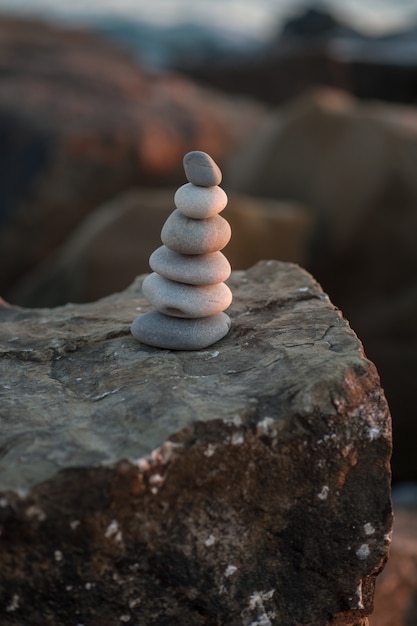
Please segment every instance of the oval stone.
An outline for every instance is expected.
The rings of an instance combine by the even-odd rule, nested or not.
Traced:
[[[226,336],[231,326],[231,321],[228,315],[222,312],[210,317],[195,319],[186,319],[167,316],[157,311],[151,311],[135,319],[131,326],[131,332],[133,336],[144,344],[160,348],[174,350],[200,350],[206,348]]]
[[[219,185],[222,179],[222,174],[220,169],[213,159],[207,153],[200,151],[191,151],[184,156],[183,163],[184,168],[187,179],[192,184],[205,187]]]
[[[195,286],[173,281],[163,277],[154,272],[145,278],[142,284],[142,293],[154,308],[167,315],[188,318],[196,318],[210,316],[223,311],[229,307],[232,301],[232,292],[224,282],[215,285]]]
[[[152,253],[149,259],[149,264],[152,270],[162,276],[171,280],[193,285],[207,285],[216,284],[224,281],[230,276],[231,270],[230,264],[226,257],[219,251],[201,255],[187,255],[176,253],[165,246],[161,246]]]
[[[172,250],[181,254],[205,254],[218,251],[225,247],[230,240],[231,236],[231,229],[229,224],[222,216],[218,215],[205,219],[198,219],[188,218],[177,209],[170,214],[161,231],[161,237],[162,243]]]
[[[217,186],[209,187],[201,187],[188,183],[179,188],[176,192],[174,198],[175,205],[180,212],[190,218],[199,219],[209,218],[221,212],[226,207],[228,200],[227,196],[223,189]]]

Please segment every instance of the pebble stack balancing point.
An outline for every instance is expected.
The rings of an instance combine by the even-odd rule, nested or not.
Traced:
[[[162,246],[153,252],[148,262],[153,272],[144,279],[142,286],[143,295],[155,309],[136,318],[131,325],[132,335],[142,343],[159,348],[177,350],[198,350],[206,348],[223,338],[230,331],[231,321],[225,311],[232,303],[232,293],[224,282],[231,274],[231,266],[221,251],[231,239],[231,229],[229,223],[219,215],[227,205],[227,195],[219,185],[222,178],[221,170],[209,155],[200,151],[193,151],[186,154],[183,161],[185,173],[188,182],[178,189],[174,197],[175,209],[167,219],[161,231]]]

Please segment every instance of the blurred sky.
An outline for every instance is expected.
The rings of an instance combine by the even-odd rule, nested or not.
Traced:
[[[270,34],[284,18],[299,7],[318,5],[328,7],[335,13],[345,18],[354,25],[369,33],[374,32],[378,33],[407,24],[411,20],[417,20],[417,0],[324,0],[319,2],[315,0],[163,0],[0,0],[0,12],[29,14],[56,19],[69,19],[76,22],[85,23],[102,15],[113,15],[165,25],[183,22],[197,22],[247,33],[252,36],[262,37]]]

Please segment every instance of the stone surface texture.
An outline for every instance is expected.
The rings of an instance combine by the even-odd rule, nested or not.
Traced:
[[[235,296],[230,311],[233,322],[229,335],[209,350],[183,353],[141,346],[129,333],[132,317],[149,308],[140,291],[142,276],[127,290],[94,303],[33,310],[2,306],[0,310],[0,532],[0,623],[5,626],[83,624],[87,626],[114,626],[125,623],[165,626],[249,626],[255,624],[275,626],[365,626],[372,606],[374,580],[386,561],[392,521],[389,462],[391,451],[390,415],[375,366],[366,359],[359,340],[310,275],[296,265],[265,260],[245,272],[234,272],[228,282]]]

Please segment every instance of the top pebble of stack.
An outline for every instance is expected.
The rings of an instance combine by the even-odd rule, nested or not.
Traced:
[[[184,156],[183,163],[186,177],[189,182],[190,183],[197,186],[208,187],[219,185],[222,179],[222,174],[220,169],[212,158],[204,152],[198,151],[191,151]]]

